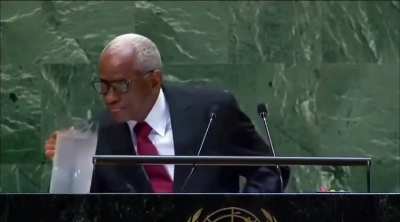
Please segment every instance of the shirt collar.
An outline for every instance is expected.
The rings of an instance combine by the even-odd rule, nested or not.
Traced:
[[[145,119],[145,122],[151,126],[154,131],[158,134],[162,136],[164,136],[166,132],[167,122],[169,116],[169,112],[165,97],[165,96],[162,89],[161,88],[157,99],[151,110]],[[131,129],[136,125],[137,121],[133,120],[130,120],[127,122]]]

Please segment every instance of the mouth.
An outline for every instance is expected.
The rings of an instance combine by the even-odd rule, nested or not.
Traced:
[[[109,108],[110,112],[115,113],[119,112],[123,110],[123,108],[110,108],[110,110]]]

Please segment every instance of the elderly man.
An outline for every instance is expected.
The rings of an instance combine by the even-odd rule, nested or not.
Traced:
[[[230,93],[213,89],[174,85],[163,83],[162,63],[159,52],[155,44],[146,37],[136,34],[124,34],[113,39],[105,48],[100,57],[100,78],[94,85],[96,89],[103,97],[108,110],[102,118],[98,138],[96,154],[101,155],[196,155],[209,119],[210,109],[214,109],[217,117],[211,126],[200,155],[270,155],[269,148],[256,132],[248,117],[240,110],[236,101]],[[184,182],[191,170],[191,166],[171,165],[164,165],[154,166],[148,165],[144,167],[136,166],[100,166],[95,169],[92,182],[91,192],[158,192],[162,193],[173,192],[207,193],[212,192],[232,193],[239,192],[239,175],[243,176],[248,180],[242,192],[282,192],[278,173],[275,167],[220,167],[214,166],[198,167],[188,181]],[[54,136],[47,141],[46,148],[46,156],[51,157],[54,153]]]

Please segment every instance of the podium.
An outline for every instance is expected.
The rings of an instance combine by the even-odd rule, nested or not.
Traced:
[[[397,222],[400,217],[400,194],[324,193],[312,193],[308,194],[85,194],[74,195],[52,194],[0,194],[0,222],[27,221],[57,222],[94,221],[170,222],[301,222],[321,221],[326,222],[352,222],[365,221],[378,222]]]
[[[346,193],[314,193],[244,194],[236,193],[212,194],[208,193],[204,194],[179,193],[171,194],[135,194],[131,193],[111,194],[0,194],[0,222],[29,221],[55,221],[59,222],[68,221],[105,221],[188,222],[300,222],[304,221],[343,222],[365,221],[378,222],[397,222],[400,217],[400,194]],[[367,158],[323,158],[301,157],[260,157],[204,156],[200,157],[180,156],[169,157],[163,156],[94,156],[94,163],[105,166],[109,165],[164,164],[215,165],[314,165],[336,165],[366,166],[367,190],[370,191],[370,174],[371,160]]]

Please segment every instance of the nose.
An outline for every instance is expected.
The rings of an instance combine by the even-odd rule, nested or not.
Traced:
[[[119,96],[115,92],[113,88],[114,87],[110,87],[107,93],[103,96],[106,104],[113,104],[118,102],[119,100]]]

